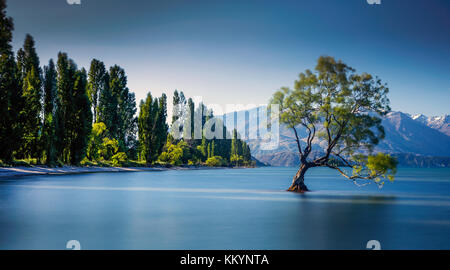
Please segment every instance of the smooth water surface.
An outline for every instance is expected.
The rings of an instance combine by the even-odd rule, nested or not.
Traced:
[[[155,172],[104,173],[56,176],[37,176],[0,180],[0,249],[65,249],[68,240],[79,240],[82,249],[365,249],[368,240],[379,240],[382,249],[450,249],[450,169],[400,169],[395,183],[387,183],[382,190],[375,185],[359,187],[341,177],[335,171],[320,168],[308,171],[306,183],[312,191],[304,195],[285,192],[296,169],[267,167],[252,169],[174,170]]]

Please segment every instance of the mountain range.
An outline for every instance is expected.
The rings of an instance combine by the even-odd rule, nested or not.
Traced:
[[[386,135],[384,139],[376,146],[375,151],[389,153],[396,157],[399,162],[399,166],[416,167],[450,167],[450,115],[429,117],[421,114],[417,115],[411,115],[403,112],[395,111],[387,114],[383,119],[382,123],[384,127]],[[250,139],[244,138],[250,146],[251,152],[254,158],[267,165],[274,166],[298,166],[299,160],[297,148],[293,131],[280,124],[280,135],[279,144],[276,149],[268,150],[263,149],[263,141],[260,139]],[[258,132],[256,117],[260,108],[256,108],[243,112],[234,113],[236,115],[244,113],[245,117],[241,115],[236,124],[238,131],[243,132],[248,135]],[[313,142],[313,155],[320,155],[323,151],[323,142],[316,138]],[[305,129],[301,127],[297,127],[300,138],[305,138],[307,133]],[[234,127],[225,121],[227,124],[227,129],[231,130]],[[225,118],[230,119],[232,115],[228,113]]]
[[[422,114],[419,114],[415,115],[410,115],[412,119],[421,122],[421,123],[439,131],[449,136],[450,136],[450,115],[438,116],[428,117]]]

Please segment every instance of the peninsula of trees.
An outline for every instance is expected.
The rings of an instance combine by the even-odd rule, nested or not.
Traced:
[[[59,52],[56,62],[52,60],[42,68],[35,47],[35,42],[31,35],[26,36],[23,47],[15,54],[12,47],[13,20],[6,15],[6,0],[0,0],[0,139],[0,164],[17,164],[17,160],[25,160],[32,163],[53,166],[68,164],[75,165],[93,165],[124,166],[130,164],[154,165],[152,164],[227,166],[248,166],[253,164],[249,147],[234,130],[230,139],[207,139],[203,135],[201,139],[179,138],[175,139],[169,132],[169,126],[167,116],[167,96],[156,97],[148,93],[146,99],[140,102],[138,116],[135,95],[127,88],[127,77],[124,69],[117,65],[108,68],[100,61],[93,58],[89,70],[80,67],[65,53]],[[194,112],[195,105],[191,98],[187,99],[183,93],[175,90],[173,101],[174,109],[183,106]],[[197,109],[207,112],[202,119],[202,124],[215,115],[202,104],[198,104]],[[171,123],[178,121],[179,115],[175,111]],[[186,119],[186,123],[193,123],[193,119]],[[223,134],[229,134],[225,128]]]

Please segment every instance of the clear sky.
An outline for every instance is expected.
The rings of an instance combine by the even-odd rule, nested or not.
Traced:
[[[254,104],[266,103],[273,92],[282,86],[292,86],[299,73],[315,66],[315,62],[320,55],[330,55],[342,60],[359,71],[377,75],[389,85],[392,108],[409,113],[423,113],[429,115],[449,114],[450,84],[450,0],[381,0],[381,5],[369,5],[366,0],[300,0],[290,1],[240,0],[206,1],[186,0],[182,1],[168,0],[81,0],[81,5],[69,5],[66,0],[9,0],[7,12],[15,21],[14,46],[16,50],[22,45],[26,32],[34,36],[42,64],[46,64],[50,58],[56,58],[58,51],[67,52],[79,65],[88,68],[92,58],[100,59],[108,66],[117,64],[126,69],[130,89],[136,93],[138,101],[149,91],[156,95],[166,92],[170,98],[174,89],[183,90],[187,96],[202,96],[206,103],[225,104],[229,103]]]

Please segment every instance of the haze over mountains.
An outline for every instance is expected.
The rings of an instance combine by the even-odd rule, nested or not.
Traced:
[[[390,112],[383,120],[386,136],[374,150],[389,153],[397,157],[401,166],[416,167],[450,167],[450,115],[429,117],[422,115],[411,115],[400,112]],[[296,143],[294,139],[293,131],[282,125],[280,127],[280,140],[279,147],[273,150],[262,150],[262,140],[253,139],[247,140],[253,156],[258,160],[268,165],[275,166],[298,166],[299,160]],[[238,112],[237,115],[242,114],[236,125],[241,134],[244,129],[247,135],[257,133],[257,124],[256,118],[259,108],[246,111],[247,117],[243,117],[244,112]],[[313,148],[315,155],[319,155],[323,151],[323,147],[319,146],[323,143],[316,138]],[[301,138],[306,136],[306,132],[303,127],[298,127],[299,137]],[[228,120],[227,127],[232,130],[233,125]],[[225,118],[230,119],[232,114],[227,114]],[[240,119],[246,119],[244,122]]]

